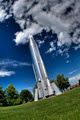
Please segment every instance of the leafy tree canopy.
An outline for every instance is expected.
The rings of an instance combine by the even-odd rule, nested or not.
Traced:
[[[29,90],[25,89],[23,90],[22,90],[20,94],[20,98],[21,98],[23,102],[28,102],[33,101],[33,96]]]
[[[7,100],[8,105],[18,105],[22,103],[22,100],[21,100],[18,92],[12,84],[11,84],[6,88],[6,92]]]
[[[19,97],[19,93],[18,92],[12,84],[10,84],[6,89],[6,93],[7,99],[17,99]]]
[[[56,82],[58,86],[60,89],[60,90],[64,90],[68,88],[70,85],[69,80],[66,76],[65,78],[63,74],[60,74],[58,75],[57,76]]]

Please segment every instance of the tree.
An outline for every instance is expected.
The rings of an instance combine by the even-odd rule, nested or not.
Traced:
[[[6,106],[7,104],[5,93],[6,92],[2,90],[2,86],[0,86],[0,106]]]
[[[7,100],[8,105],[17,105],[22,103],[22,101],[19,96],[19,93],[18,92],[12,84],[11,84],[6,88],[6,92]]]
[[[12,84],[10,84],[6,89],[7,100],[8,99],[17,99],[19,96],[18,92]]]
[[[59,90],[64,90],[68,88],[70,85],[69,80],[66,76],[65,78],[63,74],[59,74],[58,76],[57,74],[57,78],[56,82],[57,86],[61,89]]]
[[[33,96],[29,90],[25,89],[23,90],[22,90],[20,94],[20,98],[21,98],[23,102],[28,103],[26,102],[30,102],[34,100],[33,97]]]

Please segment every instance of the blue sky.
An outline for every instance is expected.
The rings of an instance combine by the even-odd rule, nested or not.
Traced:
[[[74,16],[73,18],[76,9],[79,10],[77,1],[73,7],[71,3],[71,2],[55,3],[58,6],[54,5],[52,6],[50,3],[50,10],[46,9],[48,8],[46,7],[45,11],[42,11],[44,7],[46,4],[44,0],[43,1],[42,3],[38,1],[37,4],[34,2],[26,3],[28,4],[27,8],[26,8],[25,4],[25,0],[23,0],[23,4],[21,0],[20,0],[13,2],[10,0],[5,2],[2,0],[0,2],[0,85],[4,87],[2,88],[5,89],[9,84],[13,84],[19,92],[23,89],[28,89],[31,91],[36,82],[32,68],[31,63],[31,58],[29,48],[28,40],[27,38],[29,33],[33,35],[36,42],[38,46],[48,74],[50,80],[51,79],[56,78],[57,73],[58,74],[63,74],[67,77],[69,77],[70,83],[73,84],[77,83],[77,80],[80,79],[80,31],[79,24],[76,20]],[[69,5],[75,9],[71,13],[67,13],[62,14],[62,10],[66,10]],[[56,7],[62,5],[60,10],[58,11],[57,11]],[[30,5],[32,6],[27,12],[27,9]],[[56,15],[61,15],[59,16],[56,19]],[[70,14],[72,18],[68,18]],[[41,5],[43,6],[39,8],[40,4]],[[63,5],[64,3],[65,7],[64,9]],[[34,7],[33,3],[36,5]],[[55,10],[55,12],[52,11]],[[52,19],[49,18],[51,17]],[[72,22],[70,21],[73,20]]]

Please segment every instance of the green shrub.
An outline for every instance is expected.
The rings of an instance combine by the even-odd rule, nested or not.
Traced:
[[[7,100],[8,107],[9,106],[15,105],[14,104],[14,99],[10,99],[12,100]]]
[[[14,105],[18,105],[22,104],[22,100],[19,98],[15,100]]]
[[[7,100],[7,104],[10,106],[18,105],[22,104],[22,100],[19,98],[15,99],[13,99]]]

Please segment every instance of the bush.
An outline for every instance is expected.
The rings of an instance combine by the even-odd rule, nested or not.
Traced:
[[[19,98],[15,100],[15,105],[19,105],[22,104],[22,100]]]
[[[14,101],[16,100],[12,99],[11,100],[7,100],[8,107],[9,106],[10,106],[14,105]]]
[[[22,101],[19,97],[18,99],[15,99],[7,100],[8,107],[9,106],[19,105],[22,104]]]

